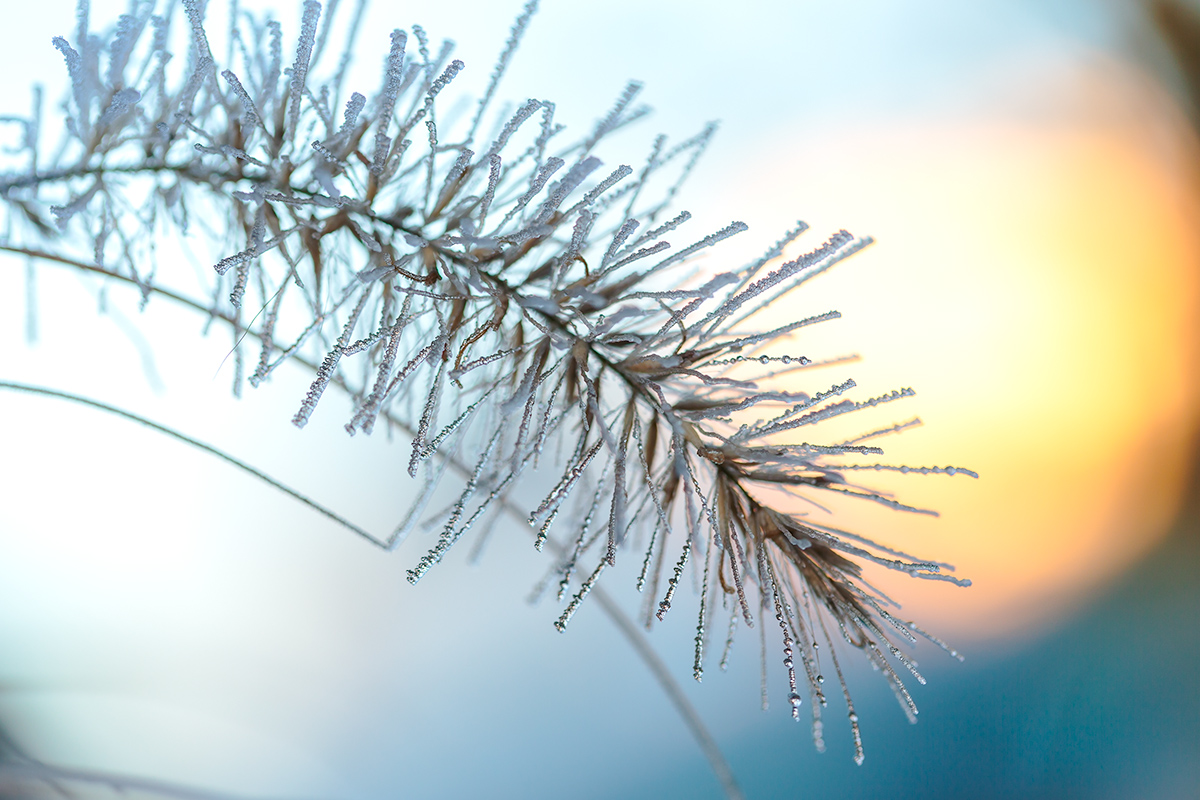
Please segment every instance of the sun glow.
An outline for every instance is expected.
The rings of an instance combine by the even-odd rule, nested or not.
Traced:
[[[902,500],[942,511],[941,520],[898,515],[890,510],[839,505],[840,521],[900,548],[951,562],[976,585],[966,592],[879,574],[874,577],[905,601],[904,616],[930,621],[959,639],[1029,633],[1063,616],[1092,590],[1144,552],[1163,534],[1178,507],[1194,438],[1200,249],[1193,141],[1163,95],[1127,68],[1105,62],[1069,76],[1077,106],[1049,120],[1025,113],[857,127],[823,139],[788,143],[796,157],[783,167],[748,171],[758,177],[729,202],[820,210],[822,226],[846,226],[879,239],[875,249],[811,285],[802,314],[838,307],[845,319],[796,341],[809,356],[856,348],[865,361],[807,381],[853,375],[871,396],[903,385],[916,387],[919,397],[856,421],[864,431],[919,414],[927,424],[923,429],[880,440],[888,463],[971,467],[982,480],[866,474],[864,482],[893,489]]]

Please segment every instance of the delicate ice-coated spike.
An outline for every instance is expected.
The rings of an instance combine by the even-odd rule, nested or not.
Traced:
[[[201,87],[213,71],[214,61],[203,25],[205,5],[199,0],[182,0],[191,27],[194,52],[194,69],[179,95],[177,118],[185,119],[191,114],[195,99]]]
[[[627,406],[622,432],[614,458],[615,463],[614,474],[614,486],[608,524],[608,542],[606,557],[610,565],[615,565],[616,549],[624,534],[627,497],[626,474],[626,462],[628,443],[636,413],[636,401],[631,401]]]
[[[832,485],[822,485],[821,489],[849,496],[870,500],[896,510],[936,517],[940,516],[938,512],[932,509],[921,508],[905,504],[880,494],[872,492],[850,490]],[[949,576],[941,576],[945,579],[950,579]]]
[[[244,122],[249,127],[262,126],[261,115],[254,101],[237,76],[230,69],[222,70],[221,75],[230,86],[241,102],[245,118]]]
[[[426,120],[426,126],[428,135],[429,151],[428,155],[425,160],[426,166],[425,197],[423,207],[428,208],[429,204],[429,197],[432,191],[434,168],[436,157],[438,153],[438,138],[436,124],[434,120],[431,118]]]
[[[789,364],[795,364],[797,368],[817,364],[805,356],[769,356],[763,355],[758,357],[748,356],[735,356],[730,358],[706,361],[704,366],[721,366],[756,362],[762,364],[776,363]],[[767,373],[764,377],[773,377],[788,370]]]
[[[875,240],[870,236],[855,240],[812,269],[807,271],[796,281],[795,286],[799,286],[817,276],[827,271],[835,265],[873,244]]]
[[[113,88],[118,88],[125,84],[123,76],[131,54],[147,20],[148,15],[138,16],[131,14],[122,14],[118,19],[115,33],[109,48],[109,59],[107,79],[108,85]]]
[[[796,226],[787,232],[777,241],[758,259],[740,270],[740,278],[738,283],[730,292],[730,296],[734,295],[750,282],[762,267],[782,255],[784,249],[802,234],[809,229],[809,225],[802,221],[797,221]]]
[[[905,474],[913,473],[920,474],[944,474],[948,475],[963,474],[975,478],[979,477],[978,473],[961,467],[911,467],[902,465],[898,466],[879,464],[872,464],[868,465],[837,465],[837,471],[852,470],[896,471]]]
[[[913,419],[884,428],[873,431],[845,441],[843,444],[849,445],[859,443],[890,434],[900,432],[907,429],[919,426],[923,424],[921,418],[913,418]]]
[[[453,421],[444,427],[426,446],[421,453],[422,460],[427,459],[435,453],[442,442],[460,426],[492,393],[499,385],[494,385],[478,399],[472,403]]]
[[[502,160],[499,155],[491,154],[489,158],[489,171],[487,188],[483,197],[480,202],[477,220],[478,229],[482,230],[485,223],[487,214],[493,201],[500,178]]]
[[[707,539],[704,564],[702,585],[700,593],[700,606],[694,646],[693,678],[698,682],[702,681],[706,638],[706,614],[709,595],[709,587],[710,567],[712,560],[711,552],[717,537],[711,534]],[[699,495],[702,502],[704,495]]]
[[[673,218],[659,227],[648,230],[628,245],[625,249],[629,250],[651,241],[658,239],[663,235],[670,232],[691,219],[692,215],[688,210],[681,211]]]
[[[648,256],[656,254],[667,249],[671,246],[669,242],[660,241],[651,246],[640,249],[633,253],[608,266],[603,275],[639,260]]]
[[[250,261],[244,261],[238,266],[236,276],[235,284],[229,296],[230,304],[236,308],[240,308],[244,294],[249,273]],[[236,352],[241,352],[239,348]]]
[[[719,530],[712,505],[707,500],[701,486],[700,480],[690,460],[686,456],[681,460],[691,484],[685,484],[685,489],[693,489],[701,507],[701,513],[707,520],[712,532]],[[715,539],[718,546],[722,544],[719,538],[715,536],[709,538]]]
[[[623,121],[621,117],[625,110],[642,89],[643,85],[636,81],[631,81],[626,86],[611,110],[598,122],[591,135],[583,144],[582,149],[584,153],[589,152],[601,138],[618,127]]]
[[[282,27],[277,20],[268,20],[267,27],[269,42],[268,46],[270,55],[269,64],[261,87],[262,97],[258,106],[265,112],[268,108],[267,100],[273,109],[278,110],[278,103],[283,97],[277,90],[279,79],[282,73]]]
[[[946,642],[924,630],[911,621],[906,623],[908,628],[936,645],[960,662],[964,661],[964,656],[955,649],[949,646]]]
[[[391,47],[386,64],[383,90],[379,101],[374,144],[374,152],[370,170],[376,176],[382,175],[391,141],[387,133],[394,111],[396,102],[400,89],[404,64],[405,47],[407,38],[406,33],[400,29],[394,29],[391,34]]]
[[[471,160],[474,156],[474,152],[468,148],[462,148],[454,164],[446,176],[436,202],[434,213],[440,211],[452,198]]]
[[[55,219],[57,225],[61,231],[65,231],[68,224],[75,215],[85,210],[87,206],[100,190],[101,186],[100,182],[96,180],[87,191],[75,198],[65,206],[51,206],[50,210]]]
[[[428,108],[436,97],[457,75],[466,65],[460,60],[454,59],[430,85],[427,91],[425,105]]]
[[[664,321],[657,332],[651,336],[644,338],[631,354],[630,358],[649,352],[665,338],[676,334],[676,327],[680,328],[676,348],[676,353],[681,349],[688,336],[687,330],[683,325],[683,320],[711,296],[711,292],[725,283],[733,276],[729,273],[721,273],[699,288],[687,293],[695,295],[695,299],[672,311],[670,317]],[[647,293],[632,293],[626,296],[639,296]]]
[[[88,42],[89,36],[90,0],[76,0],[76,40],[83,46]]]
[[[954,571],[953,566],[947,563],[930,561],[905,552],[882,545],[868,538],[812,520],[806,520],[806,527],[813,527],[833,536],[824,542],[835,548],[843,544],[833,537],[842,537],[856,541],[885,553],[910,562],[909,566],[925,569],[940,569]],[[894,562],[883,562],[887,565]]]
[[[342,349],[349,340],[370,294],[369,288],[361,293],[360,298],[345,325],[342,334],[317,371],[316,375],[300,408],[292,419],[293,424],[301,428],[305,426],[316,405],[334,374],[342,354]]]
[[[561,507],[554,507],[546,517],[535,538],[534,547],[540,552],[543,548],[548,537],[548,533],[550,528],[557,517]]]
[[[88,83],[83,64],[83,60],[79,53],[62,37],[54,37],[51,42],[62,54],[65,60],[72,85],[76,108],[79,115],[77,123],[85,131],[89,124],[89,113],[91,94],[88,88]]]
[[[667,258],[650,268],[650,272],[656,272],[681,261],[701,250],[712,246],[734,235],[748,230],[748,226],[744,222],[734,221],[724,228],[714,233],[708,235],[699,241],[685,248],[674,253]]]
[[[411,27],[418,44],[418,52],[421,58],[421,64],[419,68],[425,73],[424,83],[427,88],[433,81],[432,73],[436,70],[436,66],[432,61],[430,52],[428,35],[420,25],[414,24]]]
[[[810,413],[789,422],[772,425],[760,431],[757,435],[763,436],[804,425],[814,424],[833,417],[909,397],[914,396],[915,392],[910,388],[904,388],[866,401],[854,402],[845,401]]]
[[[550,420],[550,414],[555,405],[555,400],[565,378],[565,371],[560,371],[559,378],[551,392],[550,396],[544,405],[543,413],[535,439],[533,450],[535,470],[538,466],[540,457],[543,451],[546,439],[551,427]]]
[[[310,65],[314,66],[318,63],[322,54],[337,11],[340,5],[340,0],[327,0],[328,4],[328,9],[315,42],[312,53]]]
[[[514,354],[519,351],[515,348],[509,348],[500,350],[494,353],[464,363],[460,366],[450,372],[450,377],[457,380],[467,373],[475,369]]]
[[[535,352],[529,368],[521,385],[517,392],[509,402],[510,405],[521,395],[525,396],[523,411],[517,431],[516,440],[513,446],[513,469],[522,458],[522,451],[532,418],[538,396],[537,392],[540,385],[548,376],[549,372],[545,370],[545,357],[548,352],[548,345],[539,347]]]
[[[275,248],[291,235],[296,232],[298,228],[294,227],[285,230],[275,237],[268,241],[259,243],[251,242],[251,246],[240,252],[222,259],[213,266],[218,275],[223,275],[231,268],[265,253]]]
[[[380,398],[380,402],[385,401],[387,397],[391,396],[395,389],[422,364],[429,360],[432,354],[436,352],[441,352],[441,348],[445,346],[443,337],[439,336],[434,341],[427,345],[409,360],[406,364],[392,379]]]
[[[632,173],[632,168],[626,165],[620,165],[612,173],[590,190],[573,206],[564,213],[564,217],[569,217],[580,209],[588,207],[598,198],[619,182]]]
[[[735,312],[747,301],[759,295],[805,269],[819,262],[842,247],[853,238],[849,233],[843,230],[831,237],[825,244],[813,251],[792,261],[785,263],[762,278],[752,283],[742,291],[726,300],[699,323],[698,327],[708,326],[700,336],[701,340],[705,340],[717,333],[722,322]]]
[[[586,245],[587,238],[596,219],[596,215],[586,210],[579,214],[574,225],[570,242],[566,250],[561,257],[559,271],[556,277],[556,286],[578,258],[580,253]],[[587,318],[581,318],[585,323]]]
[[[629,218],[624,221],[621,226],[615,234],[611,243],[600,263],[601,275],[607,267],[614,256],[628,238],[636,229],[639,225],[639,221],[635,219]]]
[[[788,402],[794,400],[808,401],[809,396],[803,393],[781,392],[768,391],[751,395],[738,402],[733,400],[714,405],[710,408],[683,409],[682,413],[691,419],[698,420],[720,417],[727,417],[762,402]],[[708,362],[709,366],[720,362]]]
[[[919,712],[913,699],[902,681],[880,651],[874,642],[868,641],[867,645],[873,656],[873,661],[884,674],[897,700],[907,717],[910,724],[916,724]]]
[[[632,433],[636,443],[641,467],[641,472],[648,496],[654,507],[657,517],[650,539],[642,569],[637,582],[637,588],[639,592],[643,590],[646,574],[653,554],[657,533],[661,528],[664,532],[664,539],[670,535],[671,529],[669,518],[659,498],[658,487],[653,479],[651,466],[648,462],[641,437],[641,422],[635,415]]]
[[[858,724],[859,720],[842,670],[837,657],[836,649],[832,645],[828,630],[822,617],[817,613],[816,617],[826,641],[831,643],[829,654],[839,681],[846,705],[850,724],[855,752],[854,759],[855,763],[861,766],[865,759],[865,754],[862,743],[861,734]],[[815,650],[819,645],[814,641],[813,646]]]
[[[863,747],[858,717],[852,705],[848,699],[848,717],[851,727],[855,753],[854,758],[855,764],[861,766],[865,759],[865,752]]]
[[[323,145],[319,141],[313,140],[310,146],[327,162],[343,168],[344,164],[338,156]],[[328,173],[323,170],[314,169],[314,174],[330,196],[337,198],[339,193],[332,182]]]
[[[203,23],[206,3],[201,0],[183,0],[183,5],[191,27],[193,44],[200,63],[206,63],[210,67],[213,63],[213,58]]]
[[[765,341],[773,341],[798,329],[823,322],[842,318],[841,313],[835,310],[785,324],[766,332],[743,337],[727,342],[721,342],[720,347],[735,352],[745,347]],[[759,357],[759,363],[766,364],[771,362],[771,358],[766,355]]]
[[[799,722],[799,699],[793,657],[793,641],[785,615],[781,594],[781,587],[769,557],[764,559],[769,587],[775,606],[776,618],[783,634],[784,654],[783,663],[788,672],[789,688],[789,700],[793,719]]]
[[[270,356],[273,351],[273,340],[275,327],[284,292],[289,283],[285,282],[267,307],[261,329],[262,335],[261,339],[262,343],[258,366],[249,379],[249,383],[256,388],[280,362],[270,364]],[[322,317],[318,316],[306,328],[291,347],[287,348],[284,352],[288,357],[297,350],[323,321]]]
[[[751,438],[760,438],[798,426],[794,424],[783,427],[784,422],[790,419],[800,412],[808,410],[833,397],[839,396],[857,386],[856,382],[851,378],[840,384],[836,384],[826,391],[820,392],[793,406],[781,414],[771,419],[755,425],[735,435],[734,441],[744,441]]]
[[[358,118],[365,104],[366,99],[364,95],[354,91],[347,103],[344,112],[343,122],[337,133],[335,138],[340,141],[347,139],[353,131],[357,123]]]
[[[561,502],[573,488],[583,474],[588,464],[603,445],[603,439],[596,441],[586,453],[568,469],[559,483],[534,511],[530,516],[530,524]]]
[[[651,563],[657,541],[657,535],[662,526],[660,521],[652,528],[650,538],[643,561],[643,564],[636,583],[637,591],[642,592],[646,583],[646,579]]]
[[[571,192],[575,190],[584,179],[602,163],[598,158],[588,157],[573,165],[565,176],[553,186],[547,197],[535,218],[534,224],[541,224],[546,222]]]
[[[534,175],[529,190],[521,196],[510,210],[496,229],[497,232],[503,230],[508,223],[524,210],[529,201],[544,187],[553,174],[566,163],[562,159],[552,156]]]
[[[810,618],[820,612],[812,608],[807,585],[801,584],[803,606],[803,613],[798,608],[792,620],[796,626],[801,659],[804,666],[812,702],[812,733],[816,749],[820,752],[824,752],[822,710],[828,703],[821,687],[824,679],[819,673],[818,646],[813,636],[815,629],[811,622],[805,619],[806,613]]]
[[[481,476],[505,428],[500,425],[493,434],[476,464],[461,495],[455,504],[436,545],[426,555],[421,558],[417,565],[406,573],[408,581],[415,585],[428,571],[433,566],[441,561],[445,554],[466,529],[454,532],[454,528],[477,489]]]
[[[728,329],[740,324],[762,311],[772,307],[782,298],[795,290],[804,283],[861,250],[874,241],[868,238],[863,240],[858,240],[836,252],[830,257],[799,273],[794,280],[775,287],[773,291],[765,292],[758,303],[723,324]]]
[[[504,48],[493,69],[487,87],[480,98],[467,135],[467,142],[472,141],[478,129],[479,124],[488,106],[494,97],[496,89],[506,70],[514,52],[517,48],[528,26],[530,20],[538,7],[538,0],[530,0],[525,6],[521,14],[514,23],[512,27]]]
[[[671,606],[671,602],[686,565],[691,546],[691,540],[688,536],[684,542],[680,557],[674,568],[674,572],[668,583],[668,588],[665,596],[659,606],[656,616],[661,622]]]
[[[543,102],[534,99],[530,99],[519,108],[503,127],[488,151],[488,159],[498,155],[504,148],[510,139],[524,122],[528,120],[538,109],[543,107]]]
[[[370,250],[377,253],[382,252],[382,248],[378,241],[373,236],[363,229],[359,223],[352,217],[347,216],[347,222],[352,231],[359,240]]]
[[[754,624],[753,617],[749,609],[743,584],[740,567],[738,565],[739,560],[744,562],[745,558],[740,541],[735,531],[730,531],[729,536],[733,546],[729,555],[729,559],[734,579],[738,602],[748,627],[753,628]]]
[[[590,592],[596,581],[609,562],[603,558],[600,563],[591,575],[582,584],[580,590],[573,598],[558,620],[554,623],[555,627],[560,633],[564,632],[570,620],[576,612],[583,601]]]
[[[545,152],[549,140],[563,129],[562,125],[554,124],[553,120],[556,106],[553,102],[542,100],[539,105],[542,110],[542,119],[539,133],[532,148],[534,166],[539,168],[544,164]]]
[[[888,646],[890,653],[905,666],[921,685],[925,685],[927,683],[925,678],[920,674],[917,668],[917,664],[906,656],[898,648],[890,644]]]
[[[471,530],[479,519],[491,508],[494,501],[505,493],[518,476],[519,472],[509,472],[488,494],[472,514],[453,535],[453,540],[456,541]],[[494,472],[491,479],[495,478]]]
[[[605,491],[608,471],[612,463],[611,459],[606,461],[597,480],[597,484],[586,514],[581,525],[570,555],[562,568],[562,578],[558,592],[558,600],[562,600],[569,586],[570,581],[574,574],[579,557],[592,546],[602,531],[598,530],[589,539],[588,534]]]
[[[408,471],[410,477],[415,477],[416,469],[421,457],[421,453],[427,447],[425,443],[430,429],[438,415],[442,394],[445,371],[441,364],[433,364],[432,378],[424,409],[421,415],[413,442]],[[430,360],[445,359],[448,342],[443,335],[441,350],[435,349],[430,355]]]
[[[958,579],[938,574],[941,565],[934,562],[912,562],[884,559],[868,551],[841,541],[837,538],[812,528],[805,526],[804,535],[831,548],[896,570],[905,572],[914,577],[929,579],[940,579],[962,584]],[[787,532],[786,537],[794,544],[803,549],[803,540],[797,540]],[[964,585],[971,585],[967,580]]]

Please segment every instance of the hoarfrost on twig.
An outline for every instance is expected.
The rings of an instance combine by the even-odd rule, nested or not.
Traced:
[[[571,590],[580,563],[595,563],[554,623],[562,631],[634,541],[645,547],[636,584],[647,596],[646,621],[664,620],[691,568],[700,593],[692,673],[702,678],[712,628],[726,631],[721,666],[730,659],[739,619],[763,632],[772,611],[781,631],[791,710],[799,720],[799,681],[810,685],[814,744],[823,748],[820,638],[844,688],[857,761],[862,759],[861,736],[834,646],[857,650],[879,669],[909,715],[917,711],[892,662],[922,681],[913,661],[888,636],[909,647],[920,636],[957,655],[938,639],[887,611],[888,601],[862,579],[861,564],[874,563],[924,579],[966,584],[946,567],[776,506],[780,491],[807,501],[830,492],[906,512],[929,513],[848,479],[876,472],[978,476],[965,467],[893,465],[871,441],[919,423],[865,424],[868,433],[846,440],[783,442],[782,434],[909,398],[908,387],[857,401],[848,375],[815,385],[796,370],[842,368],[853,360],[803,352],[805,328],[840,317],[837,311],[807,308],[798,287],[871,244],[844,231],[780,263],[808,227],[800,222],[751,263],[701,271],[695,256],[718,260],[721,242],[748,229],[741,221],[698,237],[683,231],[692,215],[671,205],[716,131],[715,123],[677,144],[656,136],[643,167],[603,164],[611,136],[646,114],[633,81],[579,141],[563,146],[554,102],[534,99],[495,112],[500,83],[538,5],[527,3],[467,120],[439,111],[464,66],[446,45],[432,55],[425,31],[413,27],[417,53],[406,59],[407,33],[392,30],[380,88],[371,96],[342,90],[363,10],[358,4],[342,58],[331,76],[320,63],[337,5],[305,0],[290,67],[284,69],[282,26],[244,14],[232,23],[228,61],[218,67],[205,31],[206,3],[184,0],[189,62],[175,83],[166,69],[173,40],[168,15],[152,16],[153,3],[137,4],[106,37],[89,33],[88,4],[81,2],[74,42],[55,37],[70,80],[66,142],[51,155],[38,143],[39,111],[25,121],[24,166],[0,178],[0,198],[8,223],[0,249],[61,263],[139,287],[144,299],[171,297],[233,327],[235,387],[240,387],[243,339],[262,342],[250,384],[258,388],[288,359],[305,364],[315,374],[292,422],[303,428],[331,385],[354,397],[347,432],[370,434],[379,420],[410,432],[414,504],[389,537],[371,539],[389,550],[425,526],[441,533],[408,575],[415,584],[492,511],[524,504],[535,545],[557,551],[561,600]],[[193,299],[157,284],[155,239],[165,231],[208,250],[209,282]],[[449,508],[429,510],[439,480],[465,457],[465,485]],[[763,309],[788,307],[788,318],[754,330],[745,324]],[[532,500],[523,476],[534,468],[558,477]],[[227,224],[205,243],[189,225]],[[494,139],[475,143],[485,122]],[[667,167],[679,173],[657,190]]]

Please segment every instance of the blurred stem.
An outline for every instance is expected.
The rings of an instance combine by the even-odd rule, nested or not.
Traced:
[[[61,767],[30,760],[23,763],[7,763],[0,766],[0,797],[42,797],[25,793],[33,781],[52,785],[63,798],[79,797],[63,785],[72,783],[95,787],[104,787],[122,795],[131,793],[146,794],[178,800],[236,800],[236,796],[222,793],[203,790],[159,780],[98,771]]]

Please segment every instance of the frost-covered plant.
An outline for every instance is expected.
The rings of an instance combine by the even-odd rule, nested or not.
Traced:
[[[298,39],[286,52],[280,23],[233,9],[228,63],[218,65],[206,35],[204,0],[165,4],[136,0],[110,32],[90,29],[88,1],[80,0],[74,39],[54,38],[70,77],[65,141],[48,156],[39,135],[40,112],[21,120],[23,139],[0,183],[7,220],[0,249],[56,260],[139,287],[145,302],[158,293],[187,303],[233,328],[234,393],[263,384],[289,358],[311,365],[315,375],[292,420],[304,427],[331,384],[348,391],[356,404],[345,431],[368,434],[380,423],[408,432],[413,499],[407,515],[386,538],[354,530],[389,551],[422,525],[441,532],[407,574],[415,584],[472,530],[484,536],[502,509],[524,508],[538,549],[552,542],[562,631],[601,576],[636,541],[647,626],[667,614],[689,567],[701,587],[692,672],[701,679],[713,627],[732,634],[739,624],[771,629],[782,648],[792,715],[799,719],[803,693],[809,694],[814,741],[822,749],[823,674],[832,667],[844,694],[859,762],[863,758],[857,720],[833,642],[858,650],[885,676],[911,720],[917,711],[894,663],[923,680],[899,645],[937,639],[889,611],[890,601],[861,580],[861,563],[872,562],[918,577],[967,585],[934,562],[916,558],[785,508],[791,498],[834,493],[925,514],[853,481],[864,469],[975,475],[966,469],[882,465],[876,439],[916,424],[915,419],[841,441],[810,441],[806,434],[824,420],[909,397],[911,389],[854,401],[854,380],[807,380],[807,371],[830,363],[780,349],[793,333],[838,316],[837,312],[755,327],[791,291],[871,243],[841,230],[795,259],[782,256],[807,227],[800,223],[751,264],[703,275],[689,259],[747,228],[741,221],[672,246],[691,215],[672,206],[715,127],[674,144],[659,135],[642,164],[605,169],[598,154],[612,135],[647,113],[632,82],[586,135],[569,140],[549,101],[531,100],[496,110],[498,85],[538,3],[525,6],[483,93],[457,118],[441,109],[461,69],[449,42],[432,49],[423,29],[393,30],[378,89],[369,98],[344,86],[364,3],[329,71],[336,0],[304,2]],[[184,296],[159,270],[156,250],[166,236],[202,227],[216,247],[207,292]],[[447,469],[466,478],[454,503],[440,509],[432,498]],[[182,70],[168,47],[181,26],[189,40]],[[536,469],[551,478],[542,484],[523,480]]]

